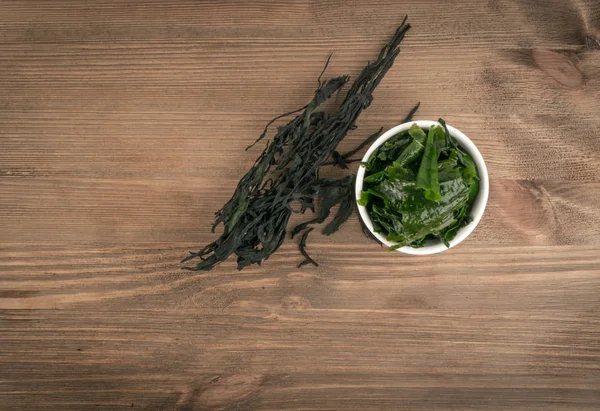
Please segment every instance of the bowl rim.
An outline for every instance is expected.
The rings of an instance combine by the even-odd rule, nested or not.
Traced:
[[[461,131],[447,124],[448,132],[474,159],[480,175],[480,185],[479,192],[473,204],[471,215],[473,221],[458,231],[454,239],[449,242],[450,247],[446,247],[441,241],[428,241],[424,247],[416,248],[406,246],[396,249],[400,252],[415,255],[428,255],[442,252],[459,244],[473,232],[483,215],[489,196],[489,175],[483,157],[474,143]],[[425,130],[431,127],[441,125],[438,121],[424,120],[414,120],[396,126],[388,130],[373,142],[363,157],[357,173],[355,188],[355,197],[360,217],[371,233],[382,243],[388,246],[395,244],[387,240],[381,234],[374,232],[374,227],[366,207],[358,204],[364,181],[365,169],[363,165],[380,146],[389,139],[401,132],[407,131],[414,123]]]

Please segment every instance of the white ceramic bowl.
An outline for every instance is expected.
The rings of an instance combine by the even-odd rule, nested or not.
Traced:
[[[481,154],[473,142],[465,135],[460,131],[448,125],[448,130],[451,136],[458,142],[460,146],[472,156],[477,166],[480,177],[480,186],[478,195],[475,200],[471,212],[472,222],[458,231],[454,239],[449,242],[450,247],[456,246],[466,238],[475,228],[479,222],[484,212],[487,203],[489,191],[489,181],[487,169]],[[418,120],[405,123],[397,126],[387,131],[374,142],[364,156],[361,162],[367,162],[373,153],[386,141],[399,133],[406,131],[414,124],[424,129],[440,125],[437,121]],[[419,248],[415,248],[408,246],[400,247],[398,251],[409,254],[418,255],[425,255],[439,253],[448,249],[440,240],[429,240],[424,247]],[[388,246],[394,245],[394,243],[388,241],[381,234],[374,232],[373,224],[365,206],[358,205],[359,213],[366,226],[380,242]],[[365,168],[360,166],[357,174],[355,192],[356,200],[360,199],[360,195],[362,190],[365,172]]]

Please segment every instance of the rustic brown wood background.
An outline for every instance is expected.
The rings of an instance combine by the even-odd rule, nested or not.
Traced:
[[[9,410],[381,409],[599,410],[600,404],[600,4],[599,0],[546,0],[364,1],[83,1],[0,1],[0,409]],[[180,271],[178,259],[214,238],[209,229],[214,212],[228,199],[238,179],[253,162],[258,150],[243,152],[272,116],[308,102],[327,55],[335,52],[327,73],[356,75],[393,32],[406,13],[413,26],[397,62],[375,93],[375,101],[343,144],[349,148],[381,126],[394,127],[416,101],[423,102],[417,119],[445,119],[474,139],[486,159],[491,177],[490,202],[480,226],[463,245],[435,257],[411,257],[387,252],[363,238],[355,217],[335,237],[313,236],[309,248],[321,266],[295,269],[301,259],[292,240],[262,266],[238,272],[231,261],[206,274]]]

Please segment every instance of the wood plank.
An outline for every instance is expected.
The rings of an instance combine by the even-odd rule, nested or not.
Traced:
[[[292,110],[308,101],[327,52],[324,48],[308,60],[304,49],[286,50],[294,57],[288,58],[255,46],[245,47],[244,64],[228,62],[227,55],[211,63],[212,48],[200,48],[195,52],[172,52],[168,45],[151,48],[140,54],[126,47],[116,52],[106,47],[66,46],[65,54],[54,46],[45,52],[6,51],[0,61],[0,119],[3,123],[3,149],[0,153],[0,175],[30,174],[34,168],[41,175],[70,174],[95,177],[193,177],[207,173],[219,173],[224,158],[230,158],[242,170],[251,165],[256,155],[242,150],[258,136],[269,119],[285,110]],[[563,58],[566,65],[580,59],[572,73],[561,79],[569,88],[558,82],[544,71],[553,72],[541,58],[536,66],[532,50],[467,52],[449,60],[447,55],[407,49],[376,93],[374,104],[361,117],[358,130],[350,134],[341,147],[351,147],[381,126],[394,127],[417,100],[424,102],[416,118],[435,119],[441,116],[471,137],[480,148],[488,162],[492,176],[511,179],[574,180],[595,181],[600,161],[598,139],[589,137],[600,132],[597,114],[600,84],[600,54],[589,51]],[[374,47],[364,47],[368,52],[357,58],[352,45],[346,45],[334,59],[329,73],[355,73],[373,54]],[[577,85],[578,75],[583,76],[583,84]],[[423,75],[420,66],[431,67]]]
[[[172,263],[188,247],[171,243],[150,246],[80,247],[41,244],[6,244],[0,253],[0,266],[6,275],[0,291],[3,354],[0,358],[5,375],[0,392],[23,404],[38,404],[41,410],[59,406],[77,408],[138,406],[147,409],[192,409],[240,407],[267,409],[368,408],[427,409],[438,406],[447,407],[505,409],[518,399],[516,409],[554,407],[592,410],[600,397],[598,293],[597,247],[497,247],[476,249],[479,257],[466,264],[474,249],[460,247],[438,257],[400,256],[361,246],[326,244],[319,245],[320,268],[296,270],[289,262],[298,258],[296,250],[287,246],[263,266],[236,273],[228,262],[209,274],[181,273]],[[85,316],[73,316],[83,308]]]
[[[600,3],[596,0],[473,0],[441,2],[415,0],[351,1],[150,1],[0,0],[0,371],[0,410],[335,410],[596,410],[600,408],[600,182]],[[354,217],[334,236],[311,235],[307,249],[321,265],[300,268],[296,241],[288,240],[264,265],[237,272],[233,258],[207,274],[182,271],[178,260],[216,237],[210,231],[213,214],[227,199],[260,150],[243,151],[274,115],[302,106],[311,97],[327,55],[334,53],[327,75],[356,74],[389,37],[406,13],[413,26],[396,64],[375,92],[375,100],[340,147],[352,148],[379,127],[394,127],[418,100],[422,103],[417,119],[443,118],[473,139],[485,157],[491,179],[490,202],[478,229],[461,245],[437,256],[419,257],[387,252],[365,239]],[[342,171],[326,170],[324,175],[344,175]]]
[[[228,261],[209,273],[190,273],[179,269],[178,261],[194,244],[169,243],[136,245],[86,246],[69,243],[3,243],[0,259],[3,275],[1,308],[63,308],[82,303],[113,299],[113,307],[126,307],[135,296],[137,306],[159,294],[168,299],[170,307],[189,305],[214,308],[224,308],[239,300],[242,308],[247,301],[249,310],[261,307],[279,306],[283,297],[305,292],[309,307],[320,308],[368,310],[395,309],[402,303],[402,294],[414,295],[401,308],[424,308],[436,310],[476,310],[481,313],[539,310],[551,310],[555,315],[572,310],[592,314],[600,302],[596,296],[598,276],[597,263],[597,246],[460,246],[439,255],[418,257],[388,252],[369,243],[341,243],[333,238],[315,236],[310,251],[321,264],[318,268],[297,269],[294,263],[302,260],[295,245],[287,243],[261,267],[251,267],[240,272],[235,271],[235,261]],[[478,298],[468,299],[470,293],[481,294]],[[220,301],[219,296],[231,296]],[[233,289],[242,294],[231,294]],[[473,260],[474,249],[478,257]]]
[[[96,3],[62,0],[29,0],[26,7],[20,0],[2,0],[1,33],[4,43],[56,43],[90,41],[152,41],[158,39],[176,40],[208,37],[242,39],[246,37],[303,39],[313,37],[337,37],[346,32],[352,32],[354,37],[381,39],[388,35],[405,15],[409,15],[422,34],[421,43],[428,47],[432,39],[440,39],[452,45],[469,43],[486,47],[530,44],[554,47],[558,45],[582,45],[586,34],[597,35],[597,23],[600,11],[596,0],[580,0],[569,2],[558,0],[528,0],[517,3],[510,0],[492,0],[484,2],[474,0],[450,2],[451,7],[440,8],[436,3],[408,0],[400,5],[392,0],[379,1],[376,6],[357,0],[330,0],[323,2],[292,1],[279,4],[264,0],[247,4],[237,1],[196,2],[192,0],[156,1],[124,3],[118,0]],[[375,40],[379,45],[383,40]]]
[[[172,179],[117,179],[81,178],[17,177],[0,179],[0,189],[4,194],[0,199],[0,229],[8,241],[38,242],[42,239],[49,242],[65,241],[105,244],[127,242],[158,243],[168,241],[191,241],[199,245],[212,241],[216,236],[210,232],[215,213],[230,197],[238,178],[207,174],[207,176],[183,181]],[[600,238],[592,227],[600,225],[600,184],[595,182],[518,181],[493,179],[491,183],[490,200],[482,222],[468,241],[470,245],[600,245]],[[336,241],[350,244],[371,242],[360,231],[357,217],[353,216],[341,233],[332,237]],[[311,219],[309,211],[305,216],[295,216],[291,224]],[[244,171],[232,167],[230,172],[241,175]]]
[[[15,400],[43,410],[58,407],[83,409],[135,407],[152,410],[175,409],[366,409],[429,409],[437,407],[469,409],[594,409],[599,397],[597,322],[584,318],[533,317],[529,319],[492,315],[471,316],[434,314],[423,311],[370,312],[305,309],[284,309],[274,314],[266,310],[256,316],[246,310],[214,310],[196,308],[189,310],[104,311],[87,315],[85,321],[77,322],[63,311],[33,311],[8,319],[4,334],[7,342],[25,337],[36,344],[36,351],[11,345],[11,352],[3,358],[11,374],[20,378],[0,388]],[[42,373],[33,367],[45,363]]]

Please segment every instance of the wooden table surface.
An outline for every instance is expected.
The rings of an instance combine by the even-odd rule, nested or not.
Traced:
[[[600,401],[600,4],[597,0],[381,1],[259,1],[0,1],[0,410],[73,410],[340,409],[599,410]],[[416,119],[444,119],[470,136],[485,157],[491,178],[490,202],[478,228],[463,244],[438,256],[414,257],[387,252],[363,237],[355,216],[335,236],[312,235],[309,250],[321,266],[295,268],[302,259],[291,239],[264,266],[237,271],[232,260],[205,274],[180,271],[179,258],[215,238],[210,229],[214,213],[229,198],[239,178],[251,165],[260,150],[243,151],[271,117],[308,102],[328,53],[334,52],[328,75],[357,74],[389,38],[406,13],[413,26],[397,61],[375,93],[375,100],[341,148],[350,148],[378,128],[396,126],[416,101],[423,102]]]

